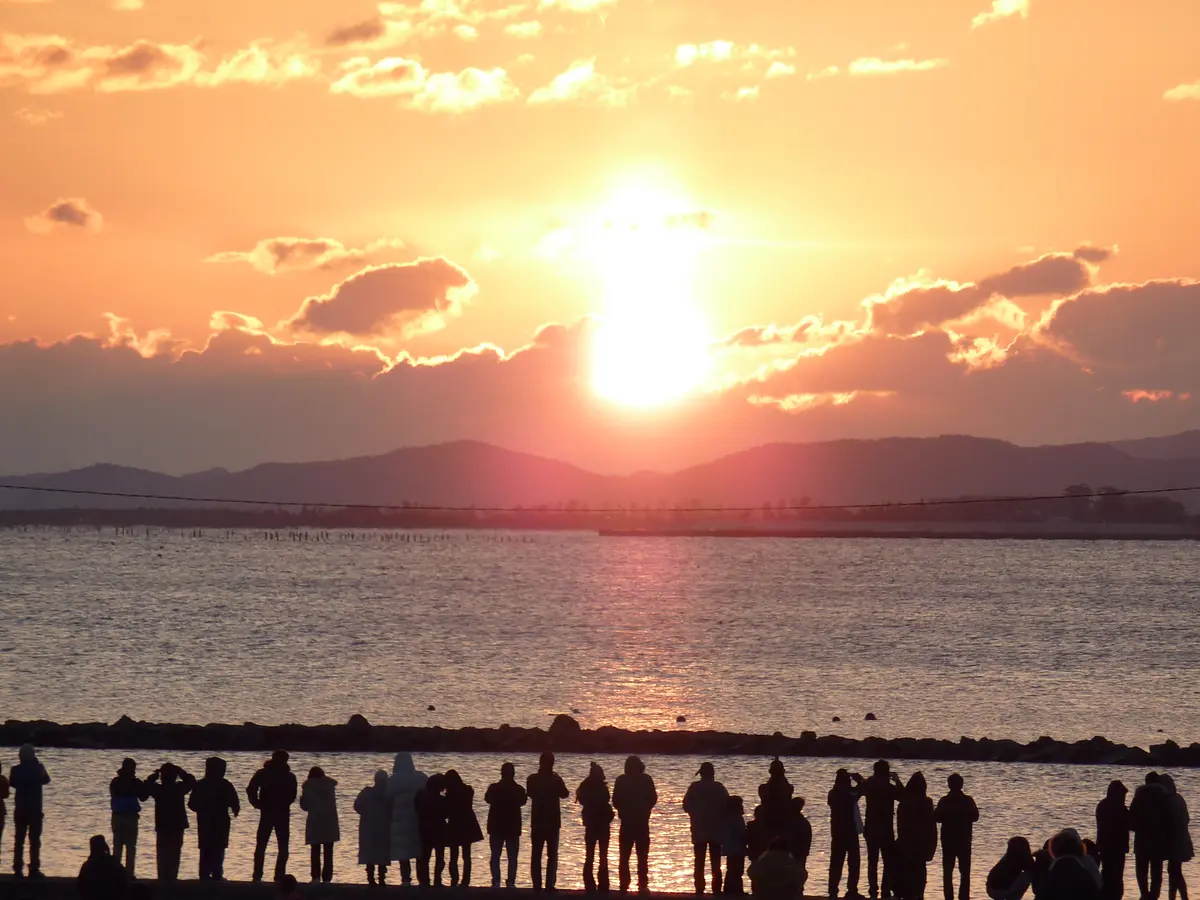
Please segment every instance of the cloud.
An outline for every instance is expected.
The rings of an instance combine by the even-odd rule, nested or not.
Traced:
[[[463,113],[486,105],[513,101],[519,98],[520,92],[504,69],[481,70],[476,68],[468,68],[456,73],[430,73],[417,61],[396,57],[385,58],[373,63],[367,58],[359,57],[343,63],[341,77],[332,84],[330,90],[334,93],[345,93],[364,98],[397,97],[406,107],[433,113]]]
[[[326,295],[309,298],[284,326],[291,333],[319,335],[345,334],[363,337],[387,337],[399,332],[410,335],[443,328],[447,318],[459,315],[463,305],[476,294],[476,286],[466,271],[441,257],[366,268],[337,285]]]
[[[145,5],[144,0],[113,0],[113,9],[120,11],[138,11],[143,9]]]
[[[610,106],[622,106],[629,100],[630,89],[615,87],[607,77],[595,71],[595,59],[578,59],[570,65],[567,70],[557,76],[547,85],[534,91],[528,98],[528,103],[533,105],[580,101]]]
[[[818,71],[810,73],[806,76],[808,81],[821,80],[833,77],[839,74],[841,70],[837,65],[830,65]]]
[[[857,59],[849,64],[848,73],[852,76],[876,76],[928,71],[949,66],[949,60],[940,58],[919,60],[909,59],[901,59],[889,60],[871,57]]]
[[[24,107],[14,112],[14,118],[32,127],[40,127],[63,118],[63,112],[55,110],[26,108]]]
[[[40,213],[26,219],[26,225],[29,230],[41,234],[47,234],[57,229],[79,229],[91,233],[98,233],[103,229],[104,221],[102,215],[90,206],[84,198],[65,198],[56,201]]]
[[[328,34],[323,42],[326,47],[336,48],[367,45],[375,46],[388,37],[390,30],[394,37],[394,32],[390,28],[394,23],[385,22],[381,17],[377,16],[346,26],[337,28]]]
[[[345,264],[360,263],[381,252],[403,249],[404,243],[398,239],[384,238],[374,242],[361,249],[347,248],[339,240],[328,238],[277,237],[261,240],[249,252],[225,251],[206,258],[206,262],[219,263],[243,262],[266,274],[274,275],[282,272],[321,269],[332,269]]]
[[[675,65],[680,68],[687,68],[701,63],[718,64],[733,62],[751,63],[755,61],[765,61],[773,63],[767,70],[775,69],[778,74],[783,70],[773,64],[779,62],[784,68],[793,68],[781,62],[796,55],[795,48],[790,46],[771,48],[756,43],[746,44],[739,44],[726,40],[715,40],[706,43],[682,44],[677,46],[674,57]]]
[[[540,0],[539,9],[551,9],[574,13],[592,13],[616,5],[617,0]]]
[[[1003,19],[1018,16],[1023,19],[1028,18],[1031,0],[992,0],[991,9],[977,14],[972,21],[972,28],[975,29]]]
[[[544,29],[541,23],[535,20],[518,22],[510,24],[504,27],[504,32],[510,36],[522,39],[536,38],[542,34]]]
[[[737,102],[753,102],[760,98],[760,89],[759,85],[739,87],[736,91],[728,92],[722,96],[725,98]]]
[[[1192,100],[1200,100],[1200,79],[1194,82],[1182,84],[1168,90],[1164,94],[1164,99],[1170,102],[1178,102]]]
[[[796,66],[777,60],[772,62],[767,71],[765,77],[769,79],[784,77],[788,77],[796,74]]]

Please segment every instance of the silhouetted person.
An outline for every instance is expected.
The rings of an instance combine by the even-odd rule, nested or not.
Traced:
[[[989,872],[986,882],[986,889],[990,900],[1021,900],[1032,883],[1035,861],[1028,839],[1021,836],[1014,836],[1009,840],[1005,853]]]
[[[758,789],[760,804],[756,810],[755,818],[765,830],[768,842],[780,837],[786,838],[786,830],[794,788],[787,779],[784,764],[777,756],[769,765],[769,778]]]
[[[1097,843],[1101,858],[1102,892],[1104,900],[1120,900],[1124,894],[1124,875],[1126,860],[1130,847],[1130,832],[1131,828],[1129,811],[1126,805],[1127,788],[1121,781],[1115,780],[1109,784],[1106,797],[1096,807]]]
[[[531,808],[530,819],[531,845],[531,876],[534,891],[542,890],[542,861],[543,849],[546,855],[545,888],[554,891],[556,884],[561,817],[560,801],[569,797],[570,793],[562,779],[553,769],[555,758],[553,753],[545,752],[540,757],[538,771],[528,777],[526,786]]]
[[[260,811],[260,819],[256,834],[253,869],[253,879],[256,883],[262,880],[267,845],[273,833],[276,837],[277,851],[274,881],[279,882],[287,872],[290,844],[290,811],[298,792],[296,776],[290,770],[287,751],[279,750],[253,776],[247,788],[247,796],[251,806]]]
[[[326,774],[322,768],[314,766],[310,770],[309,775],[301,789],[299,805],[307,814],[305,829],[305,841],[310,847],[310,869],[311,881],[328,884],[333,881],[333,854],[334,844],[340,841],[340,828],[337,808],[336,793],[337,781]]]
[[[712,894],[721,894],[722,882],[720,839],[722,822],[728,805],[729,795],[724,785],[715,779],[715,770],[711,762],[703,762],[698,772],[699,779],[690,785],[685,794],[682,805],[690,820],[691,839],[694,852],[694,883],[696,892],[701,895],[705,890],[705,864],[707,855],[712,871]]]
[[[847,871],[846,897],[857,897],[860,871],[859,820],[858,804],[863,780],[860,776],[853,776],[845,769],[840,769],[836,772],[834,785],[827,797],[830,813],[831,850],[828,891],[829,898],[836,898],[844,866]]]
[[[754,897],[766,900],[801,900],[803,887],[803,869],[788,850],[785,838],[776,838],[762,855],[751,863],[749,870],[752,892]]]
[[[515,768],[511,762],[505,762],[501,768],[501,777],[499,781],[490,785],[485,794],[485,801],[489,806],[487,825],[490,848],[490,868],[493,888],[499,888],[501,878],[500,863],[502,851],[507,855],[507,872],[505,885],[510,888],[515,887],[518,864],[519,841],[522,829],[522,816],[521,809],[527,802],[527,791],[515,780]]]
[[[226,777],[227,762],[219,757],[209,757],[205,763],[205,775],[195,784],[187,805],[196,815],[199,856],[199,880],[204,881],[224,881],[224,861],[231,833],[231,818],[240,815],[240,803],[237,790]]]
[[[388,776],[386,771],[378,770],[375,774],[373,784],[362,789],[354,801],[354,810],[359,816],[359,838],[358,863],[366,867],[367,880],[370,885],[385,885],[387,869],[391,859],[391,839],[392,805],[388,792]]]
[[[446,791],[447,825],[450,853],[450,886],[460,885],[470,887],[472,870],[472,845],[482,840],[483,836],[473,805],[475,792],[472,786],[466,784],[456,770],[449,770],[446,774]],[[461,881],[459,877],[459,862],[460,854],[462,863]]]
[[[77,890],[81,900],[124,900],[129,882],[129,875],[111,853],[106,838],[102,835],[95,835],[90,840],[90,853],[80,870],[77,880]]]
[[[748,850],[748,830],[745,818],[743,797],[738,796],[730,796],[722,824],[722,838],[721,842],[726,866],[723,887],[723,893],[730,895],[739,895],[744,894],[743,878]]]
[[[787,831],[787,846],[789,851],[800,866],[801,872],[801,878],[800,889],[802,894],[807,883],[808,875],[807,863],[811,850],[813,836],[811,823],[804,814],[806,802],[804,797],[794,797],[791,801],[791,811],[788,822]]]
[[[1046,888],[1047,881],[1053,860],[1050,850],[1051,840],[1047,839],[1041,848],[1033,853],[1033,865],[1031,873],[1031,885],[1035,898],[1041,897]]]
[[[119,863],[123,855],[126,872],[131,878],[135,875],[136,853],[138,839],[141,804],[150,798],[149,791],[144,782],[136,776],[137,761],[127,757],[122,763],[116,775],[110,782],[110,804],[112,833],[113,837],[112,855]]]
[[[1100,900],[1101,876],[1093,861],[1085,858],[1083,843],[1078,834],[1072,829],[1067,829],[1053,836],[1050,843],[1050,851],[1053,861],[1038,894],[1039,900]]]
[[[638,756],[631,756],[626,759],[623,774],[616,779],[613,792],[613,804],[620,818],[619,837],[619,878],[621,891],[627,891],[631,881],[630,860],[631,852],[636,851],[638,868],[638,883],[640,892],[649,892],[649,873],[648,864],[650,841],[649,819],[658,799],[653,779],[646,772],[644,764]]]
[[[956,862],[960,875],[958,900],[970,900],[970,878],[973,826],[979,819],[979,812],[974,800],[963,792],[964,782],[962,776],[955,772],[946,779],[950,791],[938,802],[935,812],[935,820],[941,824],[941,838],[943,858],[943,884],[945,900],[954,900],[953,875]]]
[[[752,862],[769,849],[772,839],[765,824],[761,804],[754,808],[752,816],[746,824],[747,846],[747,858],[748,862]]]
[[[609,851],[611,836],[611,824],[616,815],[611,803],[610,791],[603,768],[593,761],[590,767],[588,776],[578,786],[575,797],[581,808],[581,817],[585,834],[585,857],[583,877],[586,891],[590,893],[598,889],[602,892],[609,892]]]
[[[895,840],[894,823],[896,802],[900,799],[902,787],[899,777],[891,771],[888,761],[880,760],[874,764],[873,774],[863,782],[861,789],[866,801],[864,832],[868,861],[867,871],[869,894],[871,898],[878,898],[881,886],[884,899],[893,896],[892,857]],[[879,871],[882,867],[882,879]]]
[[[892,890],[904,900],[923,900],[927,883],[927,865],[934,858],[937,846],[937,830],[932,799],[928,797],[926,781],[922,772],[916,771],[910,778],[899,798],[896,817],[897,837],[893,850],[892,866],[895,870],[891,882]]]
[[[1137,788],[1129,808],[1130,824],[1135,836],[1134,841],[1135,869],[1142,900],[1158,900],[1162,887],[1163,866],[1170,853],[1170,803],[1168,795],[1156,771],[1146,775],[1144,784]]]
[[[9,781],[13,795],[13,813],[15,838],[13,872],[19,880],[24,874],[24,848],[27,837],[29,844],[29,878],[41,878],[40,855],[43,824],[43,789],[51,780],[47,771],[37,758],[34,748],[27,743],[19,748],[17,765],[10,770]]]
[[[406,886],[412,883],[412,860],[420,860],[422,852],[419,825],[415,802],[417,796],[424,787],[427,779],[425,774],[415,769],[411,753],[401,752],[395,755],[392,775],[389,779],[387,789],[392,808],[390,843],[391,860],[399,862],[402,882]]]
[[[145,784],[150,796],[155,801],[155,819],[157,878],[160,883],[177,882],[185,829],[189,827],[186,805],[188,795],[197,783],[193,776],[181,768],[170,763],[165,763],[147,778]]]
[[[418,881],[421,886],[442,886],[442,878],[445,866],[445,851],[448,841],[445,789],[445,775],[437,773],[429,776],[424,786],[418,793],[414,801],[421,844],[421,854],[418,859],[417,872]],[[434,865],[431,873],[431,860]]]
[[[1171,776],[1163,774],[1160,781],[1168,795],[1169,842],[1167,866],[1168,893],[1170,900],[1188,900],[1188,892],[1181,865],[1194,857],[1194,848],[1190,833],[1190,817],[1186,801],[1178,792]]]
[[[8,778],[3,774],[3,766],[0,764],[0,847],[3,847],[3,837],[7,814],[6,801],[10,794],[10,786]]]

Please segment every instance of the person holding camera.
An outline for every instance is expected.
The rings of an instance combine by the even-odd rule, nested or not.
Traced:
[[[873,775],[863,782],[862,791],[866,801],[864,832],[868,858],[867,876],[870,897],[874,900],[881,895],[887,900],[895,895],[899,879],[895,877],[898,868],[895,864],[895,843],[894,822],[896,805],[903,795],[903,787],[898,775],[890,770],[889,762],[880,759],[874,765]]]
[[[168,762],[159,767],[146,779],[145,787],[155,804],[156,857],[159,882],[170,883],[178,880],[180,861],[185,830],[189,827],[186,805],[187,796],[196,785],[196,779],[182,768]]]

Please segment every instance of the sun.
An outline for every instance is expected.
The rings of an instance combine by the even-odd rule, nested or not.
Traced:
[[[653,407],[679,400],[700,388],[711,367],[707,326],[695,302],[694,285],[698,260],[705,240],[702,218],[692,214],[693,207],[678,196],[652,185],[634,184],[615,192],[586,240],[604,288],[604,308],[593,344],[592,387],[605,400],[626,406]]]

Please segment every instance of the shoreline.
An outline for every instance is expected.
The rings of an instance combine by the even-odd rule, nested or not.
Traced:
[[[922,761],[1019,762],[1058,764],[1200,767],[1200,742],[1183,747],[1170,740],[1145,748],[1115,743],[1099,736],[1072,743],[1044,737],[1025,744],[1005,739],[851,738],[805,731],[799,737],[707,731],[631,731],[608,726],[585,731],[569,716],[559,715],[548,729],[511,727],[450,729],[418,726],[374,726],[356,714],[344,725],[292,725],[264,726],[253,723],[194,725],[136,722],[124,716],[115,723],[60,724],[46,721],[6,721],[0,728],[0,746],[17,747],[27,742],[41,748],[62,749],[269,752],[280,747],[294,752],[346,752],[539,753],[547,749],[562,753],[676,756],[684,755],[886,759]]]

